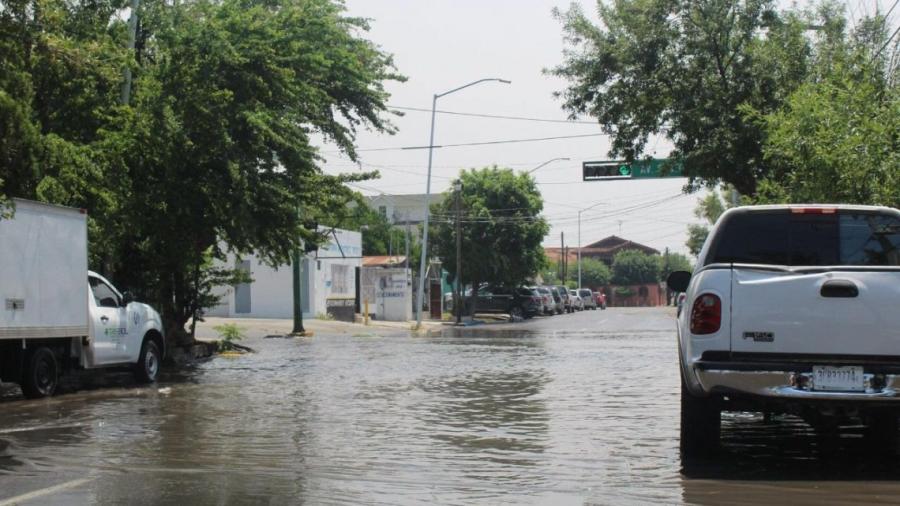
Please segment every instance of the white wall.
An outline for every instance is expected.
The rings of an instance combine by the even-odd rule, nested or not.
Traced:
[[[361,233],[336,229],[330,241],[318,250],[304,257],[306,261],[300,263],[307,267],[300,275],[309,287],[304,317],[313,317],[317,314],[326,312],[326,299],[330,297],[355,298],[355,269],[361,265]],[[244,255],[241,260],[250,260],[250,276],[254,281],[250,285],[250,313],[236,313],[235,287],[229,286],[216,287],[215,293],[222,296],[221,304],[206,311],[208,316],[259,318],[293,318],[293,269],[288,263],[275,268],[265,265],[254,255]],[[219,265],[236,266],[237,258],[230,253],[226,262]],[[332,266],[343,266],[337,269]]]

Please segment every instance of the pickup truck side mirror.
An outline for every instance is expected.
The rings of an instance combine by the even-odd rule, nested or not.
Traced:
[[[133,296],[130,292],[127,291],[123,293],[123,302],[126,306],[135,300]]]
[[[686,292],[692,275],[690,272],[684,271],[672,271],[667,278],[666,283],[668,288],[676,292]]]

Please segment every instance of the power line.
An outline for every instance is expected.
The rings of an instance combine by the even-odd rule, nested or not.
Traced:
[[[599,125],[599,123],[593,121],[575,120],[564,120],[540,118],[500,115],[451,111],[441,110],[434,110],[435,113],[451,115],[507,120],[526,121],[551,123],[574,124],[582,124]],[[387,108],[397,110],[432,113],[431,109],[423,108],[395,106],[389,105]]]
[[[517,139],[511,139],[491,141],[473,142],[452,144],[434,145],[435,149],[442,148],[465,147],[517,143],[536,142],[552,140],[570,139],[606,136],[609,134],[597,133],[592,134],[586,134],[535,138]],[[396,147],[374,148],[357,149],[356,152],[371,152],[392,151],[409,150],[428,149],[430,146],[406,146]],[[328,153],[336,153],[336,151],[329,151]]]

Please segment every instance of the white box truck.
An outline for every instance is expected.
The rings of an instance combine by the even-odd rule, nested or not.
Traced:
[[[103,277],[88,270],[87,235],[87,216],[85,211],[14,198],[15,212],[12,218],[0,220],[0,353],[0,381],[20,384],[25,397],[36,398],[53,395],[61,375],[74,370],[107,367],[131,367],[140,382],[154,382],[166,352],[160,315],[148,305],[135,302],[127,292],[123,295]]]

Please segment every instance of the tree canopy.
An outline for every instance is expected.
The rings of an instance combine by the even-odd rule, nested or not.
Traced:
[[[312,136],[319,134],[353,158],[355,130],[361,126],[387,132],[385,80],[399,80],[389,56],[360,35],[368,28],[365,20],[345,16],[342,4],[331,0],[194,0],[172,3],[142,3],[135,52],[127,51],[125,25],[114,13],[122,6],[115,2],[64,2],[60,0],[17,0],[0,5],[0,62],[5,70],[0,77],[0,161],[3,167],[1,193],[87,208],[91,218],[91,265],[159,307],[170,335],[180,334],[186,321],[200,312],[204,272],[210,257],[223,258],[226,250],[241,254],[253,252],[271,264],[287,263],[299,242],[319,240],[310,224],[339,211],[358,196],[342,183],[374,175],[335,176],[323,174]],[[130,103],[118,103],[124,66],[132,68],[134,76]]]
[[[581,270],[582,286],[595,288],[609,284],[612,278],[612,273],[610,269],[604,262],[590,258],[581,258]],[[573,275],[577,277],[577,265],[575,265],[573,271]]]
[[[659,274],[660,266],[657,256],[648,254],[635,250],[625,250],[617,253],[614,258],[612,266],[612,282],[617,285],[629,285],[655,283],[659,280]]]
[[[510,169],[494,167],[462,171],[456,181],[461,182],[462,245],[463,255],[461,279],[466,285],[487,282],[510,286],[521,284],[534,277],[547,263],[541,243],[549,230],[548,224],[540,214],[543,207],[543,201],[534,181],[529,175],[516,173]],[[442,261],[443,268],[456,278],[455,194],[451,191],[446,193],[443,200],[432,207],[433,218],[433,251]]]

